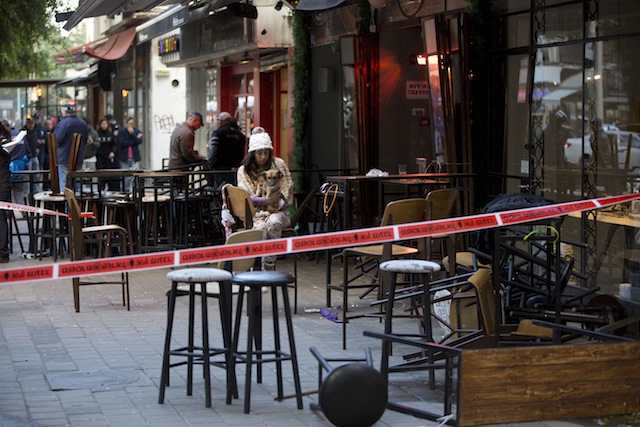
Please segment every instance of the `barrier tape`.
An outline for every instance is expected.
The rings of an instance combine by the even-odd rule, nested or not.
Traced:
[[[8,284],[49,280],[113,273],[120,273],[225,261],[243,258],[341,248],[371,244],[375,244],[447,234],[484,230],[504,226],[521,224],[565,215],[574,212],[592,210],[640,199],[640,193],[630,195],[614,196],[487,214],[483,214],[397,225],[335,232],[253,242],[134,255],[60,263],[15,269],[0,270],[0,284]]]
[[[4,202],[0,202],[0,209],[17,211],[26,212],[43,215],[66,216],[68,214],[47,209],[31,206],[13,203]]]
[[[66,217],[70,218],[70,215],[66,213],[51,210],[32,206],[13,203],[4,202],[0,202],[0,209],[16,211],[27,212],[42,215],[49,215]],[[94,214],[91,212],[84,212],[80,214],[80,217],[85,218],[95,218]]]

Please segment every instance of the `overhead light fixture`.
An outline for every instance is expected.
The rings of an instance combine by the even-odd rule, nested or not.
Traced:
[[[414,55],[410,55],[410,63],[414,65],[425,66],[427,63],[427,58],[425,55],[421,54],[412,54]]]
[[[249,52],[245,52],[241,59],[240,58],[239,64],[246,64],[252,61],[254,59],[247,53]]]

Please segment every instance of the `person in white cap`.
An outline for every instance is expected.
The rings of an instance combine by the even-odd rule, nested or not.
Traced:
[[[281,238],[282,230],[292,223],[287,209],[293,204],[293,181],[289,170],[284,160],[273,155],[273,145],[269,134],[261,127],[255,127],[250,137],[248,153],[244,158],[237,172],[237,185],[249,193],[252,201],[256,207],[256,213],[253,220],[254,228],[263,230],[263,238],[268,239]],[[280,200],[270,200],[266,197],[258,196],[259,180],[260,173],[271,169],[277,169],[282,175],[280,182],[281,194]],[[263,259],[265,269],[273,269],[275,264],[276,256],[268,256]],[[280,207],[279,211],[271,213],[265,208],[272,203],[278,202]]]

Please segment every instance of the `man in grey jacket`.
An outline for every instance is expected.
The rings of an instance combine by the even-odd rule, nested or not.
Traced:
[[[189,116],[186,122],[177,125],[171,136],[170,143],[169,170],[185,170],[206,160],[206,156],[202,156],[194,149],[195,139],[195,132],[203,125],[203,119],[201,114],[197,112],[192,112]]]

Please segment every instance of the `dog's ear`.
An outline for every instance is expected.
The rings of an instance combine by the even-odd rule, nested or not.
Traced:
[[[264,179],[266,179],[267,175],[267,171],[262,171],[264,172],[261,172],[258,176]]]
[[[280,179],[281,179],[283,175],[278,169],[277,174],[277,178]]]

